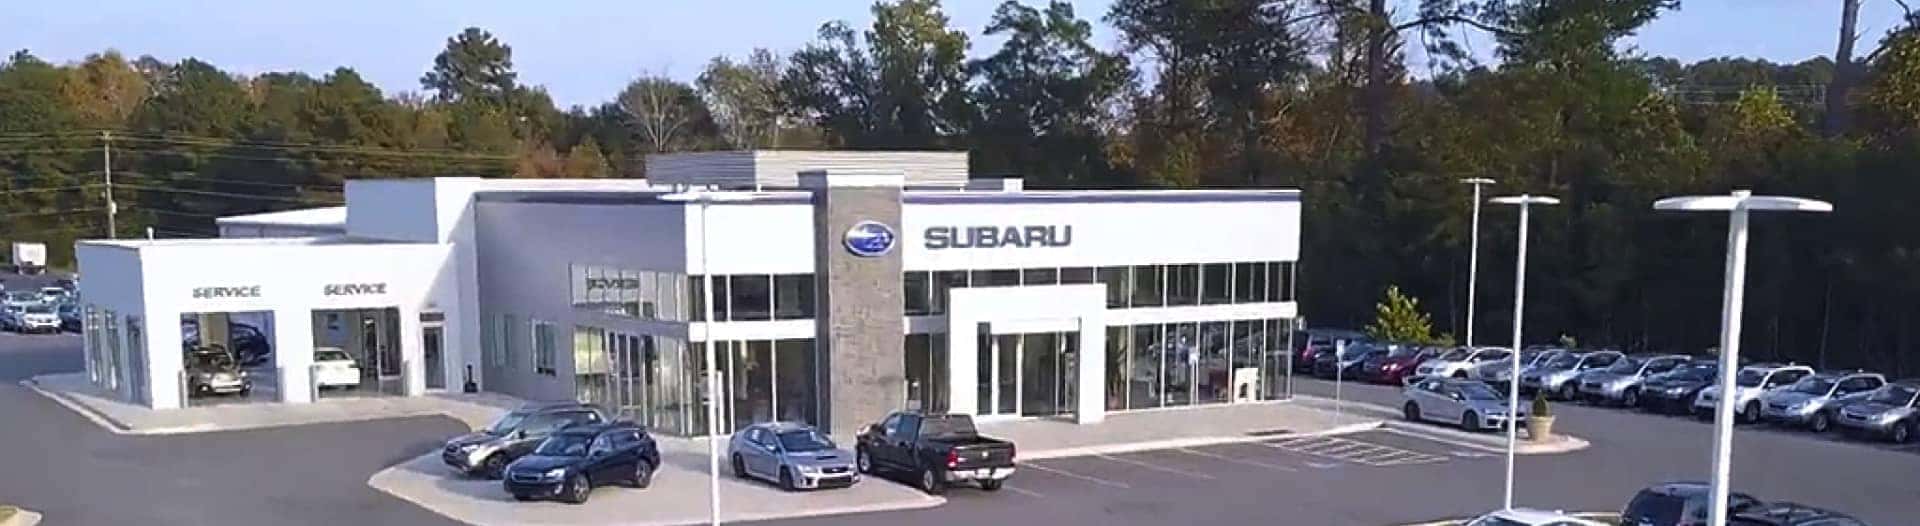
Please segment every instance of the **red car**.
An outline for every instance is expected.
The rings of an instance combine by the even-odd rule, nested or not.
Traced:
[[[1438,356],[1444,349],[1436,347],[1425,347],[1406,345],[1392,345],[1388,353],[1371,358],[1362,364],[1360,374],[1366,380],[1376,383],[1392,385],[1403,385],[1420,363]]]
[[[1317,328],[1293,332],[1294,357],[1293,366],[1296,372],[1311,372],[1316,355],[1323,351],[1333,352],[1340,341],[1350,342],[1367,340],[1366,334],[1355,331],[1335,329],[1321,329]]]

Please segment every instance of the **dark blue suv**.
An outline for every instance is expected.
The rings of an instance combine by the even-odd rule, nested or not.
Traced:
[[[648,487],[660,461],[655,441],[640,427],[629,421],[576,425],[554,432],[530,454],[507,465],[502,485],[517,501],[552,498],[575,504],[585,503],[593,487],[622,482],[638,489]]]

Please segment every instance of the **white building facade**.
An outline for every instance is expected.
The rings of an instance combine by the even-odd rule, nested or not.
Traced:
[[[1022,190],[1016,181],[951,181],[956,156],[919,156],[905,168],[888,165],[888,157],[722,152],[658,157],[650,171],[661,188],[630,181],[502,181],[466,179],[349,182],[344,235],[315,238],[82,242],[79,246],[90,370],[98,383],[152,408],[191,406],[174,346],[178,329],[157,321],[200,317],[199,328],[214,325],[205,313],[269,312],[274,352],[260,379],[271,378],[274,403],[302,403],[315,399],[309,376],[315,347],[347,347],[373,382],[359,392],[400,396],[470,388],[536,399],[575,399],[600,404],[662,432],[693,435],[705,433],[705,343],[712,341],[721,430],[767,420],[805,421],[843,435],[890,409],[948,411],[997,418],[1061,417],[1095,423],[1111,412],[1286,398],[1299,240],[1300,194],[1293,190]],[[347,319],[346,345],[328,344],[328,328]],[[725,181],[700,179],[705,171],[724,172]],[[706,185],[721,191],[667,194]]]

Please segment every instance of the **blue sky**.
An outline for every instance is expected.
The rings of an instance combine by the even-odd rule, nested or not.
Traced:
[[[821,22],[842,18],[862,27],[869,22],[869,0],[556,0],[538,3],[521,0],[331,0],[324,2],[261,2],[257,0],[94,0],[85,8],[59,2],[15,2],[0,12],[0,51],[26,48],[53,62],[71,61],[107,48],[172,60],[192,56],[242,74],[296,69],[320,74],[340,65],[351,66],[389,92],[418,89],[418,80],[449,36],[470,25],[484,27],[513,47],[521,81],[545,86],[562,105],[599,103],[643,70],[689,80],[715,54],[742,55],[757,46],[789,51],[810,41]],[[1664,16],[1628,43],[1643,52],[1692,60],[1729,54],[1792,62],[1832,52],[1837,31],[1838,0],[1683,0],[1682,10]],[[974,54],[990,53],[993,44],[978,37],[999,0],[946,0],[946,7],[955,24],[975,37]],[[1892,0],[1867,0],[1862,14],[1863,46],[1870,49],[1881,33],[1898,21],[1900,11]],[[1072,0],[1083,19],[1102,16],[1110,0]],[[1493,44],[1483,36],[1471,39],[1475,49],[1486,54]],[[1095,35],[1103,45],[1113,45],[1113,32],[1102,27]],[[1038,6],[1045,0],[1021,0]]]

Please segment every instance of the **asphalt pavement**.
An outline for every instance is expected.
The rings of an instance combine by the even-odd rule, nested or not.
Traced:
[[[1177,524],[1389,525],[1441,517],[1474,515],[1502,505],[1504,455],[1425,439],[1416,432],[1366,432],[1340,438],[1347,442],[1277,439],[1261,443],[1026,462],[1003,491],[950,490],[948,505],[933,509],[779,522],[792,525],[1027,524],[1110,526]],[[1574,453],[1520,457],[1516,467],[1516,503],[1521,506],[1567,510],[1618,511],[1638,488],[1666,480],[1705,480],[1710,462],[1711,427],[1688,417],[1671,417],[1556,403],[1557,429],[1592,441],[1592,447]],[[1735,437],[1735,489],[1769,500],[1788,500],[1845,511],[1877,525],[1912,525],[1920,514],[1920,448],[1900,448],[1783,430],[1743,428]],[[1393,408],[1400,404],[1397,388],[1349,383],[1339,390],[1345,399]],[[1332,397],[1333,383],[1298,378],[1296,393]]]
[[[457,523],[369,488],[365,482],[374,472],[436,448],[442,438],[467,429],[449,417],[427,417],[174,436],[126,436],[111,433],[17,383],[22,379],[46,372],[77,371],[83,368],[79,338],[73,335],[20,335],[0,332],[0,405],[5,424],[0,427],[0,466],[8,475],[0,478],[0,501],[42,512],[48,525],[174,525],[351,524],[440,525]]]

